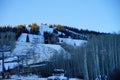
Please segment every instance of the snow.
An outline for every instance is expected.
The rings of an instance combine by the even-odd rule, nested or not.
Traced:
[[[17,60],[17,57],[9,57],[5,59],[4,58],[4,62],[5,70],[7,70],[9,69],[7,68],[12,69],[18,65],[18,63],[14,61]],[[2,60],[0,60],[0,73],[2,70]]]
[[[13,50],[12,55],[16,56],[20,55],[18,56],[25,55],[30,55],[31,57],[31,58],[28,63],[29,64],[40,62],[44,61],[48,61],[54,54],[59,54],[61,50],[65,52],[65,51],[60,45],[46,44],[41,44],[42,41],[37,42],[36,39],[33,38],[39,38],[40,39],[39,35],[35,35],[29,34],[30,42],[26,42],[26,38],[27,34],[26,33],[22,33],[22,34],[16,43],[16,48]],[[34,52],[34,56],[32,55]],[[66,53],[65,56],[67,55]]]
[[[66,52],[60,45],[46,44],[40,44],[44,42],[43,41],[42,36],[38,35],[29,34],[29,36],[30,42],[26,42],[26,38],[27,34],[26,33],[22,33],[17,42],[16,43],[15,49],[14,49],[12,53],[9,52],[6,52],[7,56],[8,54],[9,53],[9,55],[12,56],[5,59],[6,64],[5,62],[5,68],[8,69],[8,67],[11,69],[17,66],[18,64],[18,63],[14,61],[18,59],[17,56],[24,56],[29,55],[30,57],[29,61],[28,59],[28,64],[31,64],[40,62],[45,61],[49,61],[50,58],[55,54],[60,54],[60,52],[61,50],[65,52]],[[0,71],[2,71],[2,66],[0,66]],[[0,59],[0,64],[2,64],[2,62]],[[35,38],[39,38],[37,40],[37,42]],[[67,54],[68,53],[64,54],[67,55]],[[13,57],[14,56],[16,57]]]
[[[38,35],[28,34],[30,42],[31,43],[35,42],[39,43],[43,43],[44,41],[44,40],[43,36]],[[19,37],[17,42],[26,42],[27,33],[22,33],[20,37]]]
[[[11,52],[9,50],[8,52],[4,52],[4,56],[8,57],[11,56]],[[0,58],[2,56],[1,52],[0,54]]]
[[[26,27],[26,28],[30,33],[30,28],[27,24]]]
[[[38,80],[39,79],[40,80],[38,76],[34,75],[28,76],[21,76],[13,75],[13,77],[12,75],[10,80],[17,80],[15,79],[19,80],[17,79],[22,80]]]
[[[65,30],[68,31],[74,34],[79,35],[79,34],[75,32],[68,29]]]
[[[6,71],[7,70],[9,69],[7,68],[11,69],[17,66],[19,64],[17,62],[14,62],[10,63],[4,63]],[[0,60],[0,65],[1,63],[0,69],[0,73],[2,70],[2,60]]]
[[[61,76],[51,76],[47,78],[50,80],[57,80],[55,79],[62,80],[67,80],[67,77]]]
[[[59,42],[62,43],[64,43],[75,46],[80,46],[88,41],[84,40],[81,40],[68,38],[59,38]]]
[[[69,80],[82,80],[84,79],[73,78],[69,78]]]
[[[64,72],[64,70],[62,69],[54,69],[54,71],[60,71]]]
[[[4,62],[8,62],[12,61],[17,60],[17,57],[10,57],[6,59],[5,58]]]
[[[16,48],[14,49],[12,54],[15,55],[28,55],[26,54],[33,55],[31,54],[30,54],[30,50],[32,52],[33,50],[34,54],[35,52],[34,57],[30,56],[32,57],[30,58],[34,58],[30,60],[29,64],[33,63],[34,61],[37,62],[46,61],[47,60],[48,61],[55,53],[58,54],[59,54],[60,50],[63,50],[63,48],[59,45],[43,44],[37,44],[35,45],[31,43],[21,42],[17,42],[16,44]]]
[[[12,74],[11,79],[7,79],[10,80],[19,80],[17,79],[24,80],[47,80],[49,78],[45,78],[39,77],[38,76],[33,74],[34,75],[25,76],[21,76],[13,75]],[[69,80],[83,80],[81,79],[73,78],[69,78]],[[62,78],[62,77],[61,76],[61,78]]]
[[[66,34],[59,31],[58,32],[59,36],[61,34],[65,35]]]
[[[47,44],[44,46],[51,48],[52,48],[58,51],[62,49],[63,48],[59,45],[55,45]]]
[[[17,56],[29,55],[30,59],[28,60],[28,64],[38,63],[44,61],[49,61],[51,57],[55,54],[60,54],[62,50],[65,56],[67,55],[69,56],[70,54],[65,51],[60,45],[47,44],[43,44],[44,42],[44,40],[43,35],[45,31],[52,33],[54,29],[55,28],[49,28],[49,26],[45,25],[41,25],[40,28],[40,34],[38,35],[29,34],[28,33],[30,42],[26,42],[27,33],[26,35],[26,33],[22,33],[20,37],[19,37],[17,42],[16,43],[15,50],[14,48],[13,52],[9,55],[14,56],[16,57],[9,57],[4,60],[6,63],[5,62],[5,67],[6,69],[10,68],[11,69],[17,66],[18,64],[18,63],[14,61],[18,59]],[[80,40],[68,38],[59,38],[60,43],[64,42],[68,44],[73,45],[79,46],[87,42],[88,41],[82,40]],[[19,79],[26,80],[30,79],[28,80],[47,80],[47,78],[39,78],[39,77],[34,75],[30,76],[19,76],[19,77],[15,75],[11,77],[14,80]],[[0,59],[0,73],[2,70],[2,62]],[[74,78],[70,78],[72,79],[68,79],[71,80],[77,80]],[[30,67],[39,66],[41,65],[39,65],[35,65],[33,66]],[[61,34],[60,32],[57,34]],[[45,65],[44,63],[43,65]],[[28,28],[29,30],[29,27]]]
[[[17,57],[10,57],[5,59],[4,61],[5,62],[4,65],[5,65],[5,69],[8,70],[8,68],[11,69],[17,66],[18,64],[17,62],[14,62],[14,60],[17,60]],[[0,60],[0,64],[1,64],[1,66],[0,66],[0,73],[2,71],[2,60]],[[13,62],[12,62],[13,61]]]
[[[45,25],[41,25],[39,29],[41,35],[44,35],[44,31],[45,33],[46,31],[52,33],[53,32],[53,28],[49,28],[49,26]]]

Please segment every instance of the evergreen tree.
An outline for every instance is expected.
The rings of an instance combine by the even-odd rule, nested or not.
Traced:
[[[30,42],[28,33],[26,37],[26,42]]]

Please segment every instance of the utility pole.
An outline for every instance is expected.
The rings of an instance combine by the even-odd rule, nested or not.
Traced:
[[[10,51],[10,47],[5,45],[0,49],[0,51],[2,54],[2,79],[6,78],[5,77],[4,73],[5,71],[4,58],[5,58],[4,53],[5,52],[6,52]]]

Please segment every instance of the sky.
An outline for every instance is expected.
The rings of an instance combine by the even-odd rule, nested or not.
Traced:
[[[97,31],[104,32],[116,32],[120,31],[120,1],[118,0],[0,0],[0,26],[9,25],[13,26],[21,24],[28,24],[35,23],[39,24],[43,23],[52,24],[59,24],[68,26],[73,27],[75,27],[79,29],[85,29]]]

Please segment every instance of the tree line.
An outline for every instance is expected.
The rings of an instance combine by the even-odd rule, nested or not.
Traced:
[[[93,31],[80,29],[79,31],[79,29],[67,26],[59,25],[53,25],[55,26],[57,31],[64,33],[64,34],[65,35],[61,34],[58,36],[62,38],[66,38],[70,37],[74,39],[78,39],[87,40],[92,37],[90,36],[92,35],[97,35],[95,36],[99,35],[108,34],[110,33],[105,33],[101,32]]]
[[[68,27],[70,26],[55,25],[49,25],[50,28],[54,28],[53,33],[54,34],[56,34],[53,36],[57,36],[63,38],[67,38],[71,37],[73,39],[77,39],[88,40],[88,39],[92,37],[89,35],[93,34],[91,35],[102,35],[107,33],[102,33],[94,31],[84,30],[82,29],[80,30],[76,28]],[[9,32],[7,31],[12,32],[14,32],[16,36],[16,40],[19,38],[22,33],[34,34],[38,35],[40,32],[39,33],[40,29],[39,31],[39,25],[35,23],[31,23],[33,24],[29,24],[28,27],[25,25],[17,25],[13,27],[14,26],[0,26],[0,32]],[[57,33],[60,32],[61,32],[61,34]]]
[[[22,33],[36,34],[37,36],[39,33],[39,26],[35,23],[31,23],[33,24],[29,24],[28,27],[30,28],[30,32],[27,28],[26,25],[19,25],[12,27],[14,26],[0,26],[0,32],[11,32],[15,33],[15,36],[16,40],[19,38]]]
[[[106,35],[102,35],[98,36],[92,35],[92,38],[88,40],[88,42],[79,47],[75,46],[67,45],[68,44],[63,44],[61,45],[65,50],[71,54],[71,58],[64,59],[63,57],[55,55],[52,59],[56,68],[62,68],[66,70],[67,71],[66,75],[69,77],[77,77],[84,78],[84,80],[94,80],[99,76],[108,76],[106,77],[110,80],[115,80],[115,77],[117,77],[117,79],[116,80],[118,80],[119,75],[120,75],[118,71],[120,71],[120,39],[120,35],[116,34],[110,34]],[[115,75],[116,73],[117,75],[117,76]],[[63,53],[62,51],[61,53]]]

